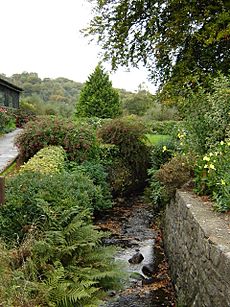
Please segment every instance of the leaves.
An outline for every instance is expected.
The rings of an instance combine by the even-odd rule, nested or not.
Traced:
[[[85,33],[90,36],[94,35],[98,43],[102,46],[104,58],[110,61],[114,70],[120,65],[128,66],[130,65],[136,66],[143,63],[149,69],[150,75],[155,81],[160,81],[161,85],[165,84],[169,80],[177,82],[186,80],[188,76],[196,73],[200,75],[204,74],[208,72],[216,74],[219,69],[226,74],[230,67],[229,57],[230,59],[230,30],[229,26],[230,18],[229,8],[226,1],[219,0],[217,1],[212,0],[198,1],[174,0],[166,1],[156,0],[152,1],[148,0],[119,0],[101,1],[97,0],[95,5],[96,11],[95,15]]]

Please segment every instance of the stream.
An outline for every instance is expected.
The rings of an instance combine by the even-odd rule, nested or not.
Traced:
[[[160,229],[154,221],[154,216],[153,207],[143,201],[141,197],[136,196],[128,199],[119,198],[111,210],[104,211],[102,216],[97,216],[95,222],[98,228],[106,231],[110,231],[111,237],[104,239],[104,244],[118,246],[119,250],[116,256],[116,260],[120,260],[124,263],[125,269],[128,273],[129,277],[123,290],[117,292],[111,291],[108,298],[103,306],[110,307],[134,307],[171,306],[175,306],[175,294],[169,274],[168,265],[165,256],[163,246],[162,234]]]

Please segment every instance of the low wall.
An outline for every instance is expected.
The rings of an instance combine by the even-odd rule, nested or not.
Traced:
[[[175,201],[168,205],[165,212],[164,231],[164,241],[166,252],[168,258],[172,278],[174,282],[178,297],[178,306],[197,306],[220,307],[226,307],[230,306],[230,230],[229,219],[225,218],[223,214],[213,212],[210,203],[201,202],[200,198],[191,193],[181,191],[177,191]]]

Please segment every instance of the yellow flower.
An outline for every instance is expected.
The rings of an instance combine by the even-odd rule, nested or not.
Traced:
[[[224,145],[224,142],[222,141],[221,140],[220,145]]]
[[[205,161],[210,161],[210,157],[206,156],[204,156],[203,159]]]
[[[222,185],[226,185],[225,181],[222,179],[221,178],[221,183]]]
[[[165,146],[163,146],[163,148],[162,152],[163,152],[167,151],[167,147]]]
[[[186,135],[186,133],[184,132],[180,133],[180,131],[177,135],[179,139],[181,139],[185,137]]]
[[[208,165],[206,164],[205,163],[204,168],[208,168]]]
[[[214,164],[211,163],[209,166],[209,168],[215,170],[215,168]]]

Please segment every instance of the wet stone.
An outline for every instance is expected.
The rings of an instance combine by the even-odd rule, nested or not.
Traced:
[[[137,264],[141,263],[144,258],[144,256],[139,252],[138,252],[132,256],[133,257],[129,259],[128,262],[132,264]]]
[[[152,263],[150,264],[145,265],[142,267],[142,271],[144,275],[149,276],[149,277],[153,275],[154,271],[154,264]]]

